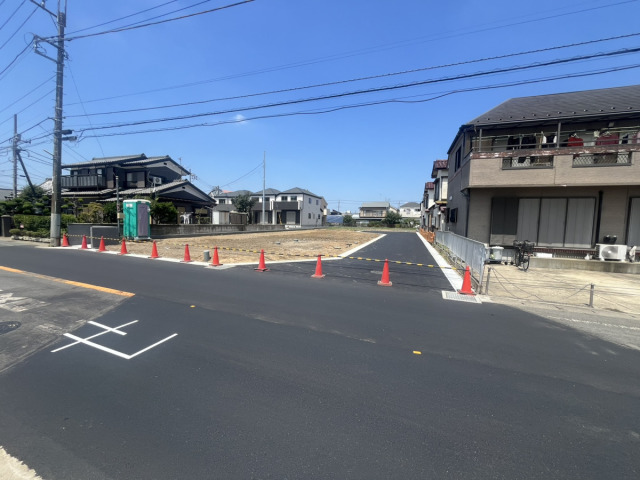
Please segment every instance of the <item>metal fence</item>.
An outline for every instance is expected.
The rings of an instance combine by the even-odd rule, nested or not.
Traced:
[[[450,253],[454,261],[470,267],[472,277],[478,282],[478,285],[482,285],[487,251],[485,244],[455,234],[451,232],[441,231],[436,231],[436,243],[446,248]]]

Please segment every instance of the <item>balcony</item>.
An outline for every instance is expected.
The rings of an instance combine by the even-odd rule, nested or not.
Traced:
[[[512,169],[535,168],[553,168],[553,156],[547,155],[534,155],[530,156],[510,157],[504,157],[502,160],[502,169]]]
[[[611,152],[605,153],[577,154],[573,156],[573,167],[594,167],[603,166],[626,165],[631,165],[631,157],[630,152],[626,151],[627,152]]]
[[[61,187],[71,189],[93,189],[98,190],[106,188],[106,178],[101,175],[72,175],[70,176],[61,176]]]

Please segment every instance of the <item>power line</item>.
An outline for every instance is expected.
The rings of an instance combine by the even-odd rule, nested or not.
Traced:
[[[79,129],[81,132],[125,127],[181,120],[232,113],[299,104],[341,98],[358,95],[391,91],[419,86],[473,78],[504,73],[509,73],[536,68],[565,64],[588,59],[607,57],[640,52],[640,47],[630,49],[621,49],[616,51],[579,56],[542,62],[521,66],[515,66],[434,79],[429,79],[393,85],[388,85],[339,93],[271,103],[210,112],[134,121]]]
[[[171,0],[156,6],[148,8],[147,9],[112,20],[98,24],[93,26],[80,29],[69,33],[68,35],[71,35],[103,26],[110,24],[145,13],[152,10],[160,8],[169,4],[177,2],[179,0]]]
[[[15,36],[26,23],[35,13],[39,7],[35,7],[34,9],[29,15],[20,25],[8,39],[0,46],[0,50],[5,47],[10,40]]]
[[[478,63],[540,53],[615,40],[640,36],[640,32],[636,33],[564,45],[532,50],[459,62],[434,66],[424,67],[401,71],[323,83],[289,88],[243,95],[174,104],[106,112],[102,112],[80,115],[67,115],[66,118],[71,118],[83,116],[96,116],[138,112],[162,109],[197,105],[222,101],[234,100],[282,93],[286,93],[308,89],[331,86],[361,81],[384,78],[433,70],[473,64]]]
[[[640,63],[621,67],[616,67],[573,74],[565,74],[549,77],[492,85],[452,90],[427,99],[410,101],[399,99],[392,99],[338,106],[320,110],[320,109],[247,117],[240,120],[234,119],[221,121],[213,123],[204,123],[124,132],[105,133],[97,135],[88,135],[83,138],[119,136],[161,132],[203,127],[212,127],[249,121],[303,115],[314,115],[330,113],[342,110],[394,103],[401,103],[412,104],[430,102],[451,95],[476,91],[512,87],[538,83],[599,75],[608,73],[640,68]]]
[[[69,41],[86,38],[127,31],[161,24],[189,18],[210,13],[227,9],[249,3],[250,3],[256,0],[243,0],[239,2],[195,13],[182,16],[139,25],[136,25],[89,34],[65,37],[65,41]],[[57,37],[51,37],[48,39],[53,39]]]
[[[2,30],[15,15],[26,2],[28,0],[23,0],[13,12],[0,27],[0,30]]]
[[[27,93],[2,109],[0,110],[0,114],[1,113],[8,109],[36,91],[41,87],[47,83],[55,78],[55,75],[53,75]],[[0,122],[0,124],[4,123],[5,122]]]

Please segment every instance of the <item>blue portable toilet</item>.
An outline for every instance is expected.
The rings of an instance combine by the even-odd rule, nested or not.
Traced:
[[[123,234],[125,238],[137,240],[140,239],[150,239],[150,201],[137,199],[135,200],[124,200],[123,204],[124,216]]]

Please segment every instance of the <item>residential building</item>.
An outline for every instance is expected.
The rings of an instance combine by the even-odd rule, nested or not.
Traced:
[[[420,219],[421,211],[420,204],[416,202],[409,202],[400,206],[398,210],[403,219],[412,219],[416,220]]]
[[[432,182],[426,182],[423,194],[423,198],[420,205],[421,213],[421,227],[424,229],[428,229],[431,224],[429,215],[431,207],[434,205],[435,184]]]
[[[391,207],[389,202],[365,202],[360,206],[357,224],[360,225],[366,225],[373,221],[381,221],[386,215],[389,210],[398,211],[392,207]]]
[[[510,99],[460,127],[449,149],[449,231],[493,245],[511,246],[514,240],[533,240],[538,246],[553,249],[589,249],[600,243],[640,245],[640,85]]]
[[[299,227],[310,227],[321,226],[326,223],[326,213],[327,203],[324,198],[307,190],[296,187],[282,192],[271,188],[264,190],[264,224],[284,225],[290,228]],[[263,205],[263,194],[262,190],[255,192],[242,190],[233,192],[211,192],[210,196],[218,203],[214,211],[233,203],[233,199],[239,195],[247,195],[255,201],[251,211],[251,217],[252,223],[257,224],[263,223],[262,219]]]
[[[83,203],[113,201],[144,196],[154,197],[161,201],[170,201],[175,205],[182,219],[189,219],[191,215],[206,214],[213,204],[209,196],[183,177],[191,173],[168,156],[148,157],[144,154],[126,156],[95,158],[88,162],[84,162],[62,165],[62,169],[69,171],[69,175],[61,176],[62,199],[82,198]]]
[[[448,160],[434,160],[431,175],[434,182],[427,182],[433,185],[429,188],[425,187],[426,192],[432,194],[429,201],[430,205],[426,211],[426,228],[431,231],[441,230],[440,231],[446,230],[448,218],[447,202],[448,186]]]

